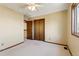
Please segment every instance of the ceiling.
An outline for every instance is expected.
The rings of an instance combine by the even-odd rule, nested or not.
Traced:
[[[47,14],[55,12],[62,11],[67,9],[67,4],[65,3],[40,3],[42,7],[41,7],[36,11],[31,11],[22,7],[24,7],[25,4],[26,6],[26,3],[1,3],[0,5],[2,5],[9,8],[14,10],[25,15],[30,16],[28,17],[33,17]]]

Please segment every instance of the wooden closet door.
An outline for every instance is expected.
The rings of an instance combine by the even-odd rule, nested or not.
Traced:
[[[40,31],[40,25],[39,27],[40,23],[39,20],[35,20],[34,23],[34,39],[36,40],[40,40],[40,33],[39,35]]]
[[[45,34],[44,30],[45,32],[44,25],[44,19],[39,19],[41,20],[35,20],[34,23],[34,38],[35,40],[39,40],[44,41]]]
[[[27,39],[32,39],[32,21],[27,21]]]
[[[40,26],[39,24],[40,28],[40,34],[39,32],[40,37],[40,40],[44,41],[44,35],[45,37],[44,32],[45,34],[44,30],[45,32],[44,25],[44,19],[41,19],[40,22]]]

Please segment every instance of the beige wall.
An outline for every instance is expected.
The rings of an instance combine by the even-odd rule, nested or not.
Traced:
[[[32,20],[36,19],[45,18],[45,40],[51,42],[63,44],[66,44],[67,34],[67,11],[59,11],[61,12],[57,12],[46,15],[35,17],[31,18]]]
[[[8,47],[19,43],[24,41],[24,35],[23,31],[24,27],[23,15],[16,12],[12,10],[2,6],[0,6],[0,50]]]
[[[73,55],[79,55],[79,38],[75,36],[74,37],[71,33],[71,4],[69,4],[68,13],[68,24],[67,22],[68,26],[68,35],[67,33],[68,37],[68,45]]]

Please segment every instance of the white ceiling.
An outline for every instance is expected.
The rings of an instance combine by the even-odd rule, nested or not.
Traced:
[[[2,5],[9,8],[21,13],[28,16],[33,17],[47,14],[55,12],[62,11],[67,9],[67,4],[65,3],[39,3],[43,6],[41,7],[36,11],[31,11],[27,9],[22,8],[25,7],[23,6],[27,4],[23,3],[1,3],[0,5]]]

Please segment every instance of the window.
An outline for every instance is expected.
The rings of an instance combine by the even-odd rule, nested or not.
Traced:
[[[72,34],[78,37],[79,37],[79,4],[75,3],[76,4],[72,4],[71,9],[71,19],[72,21],[71,26],[72,24],[71,28]]]

